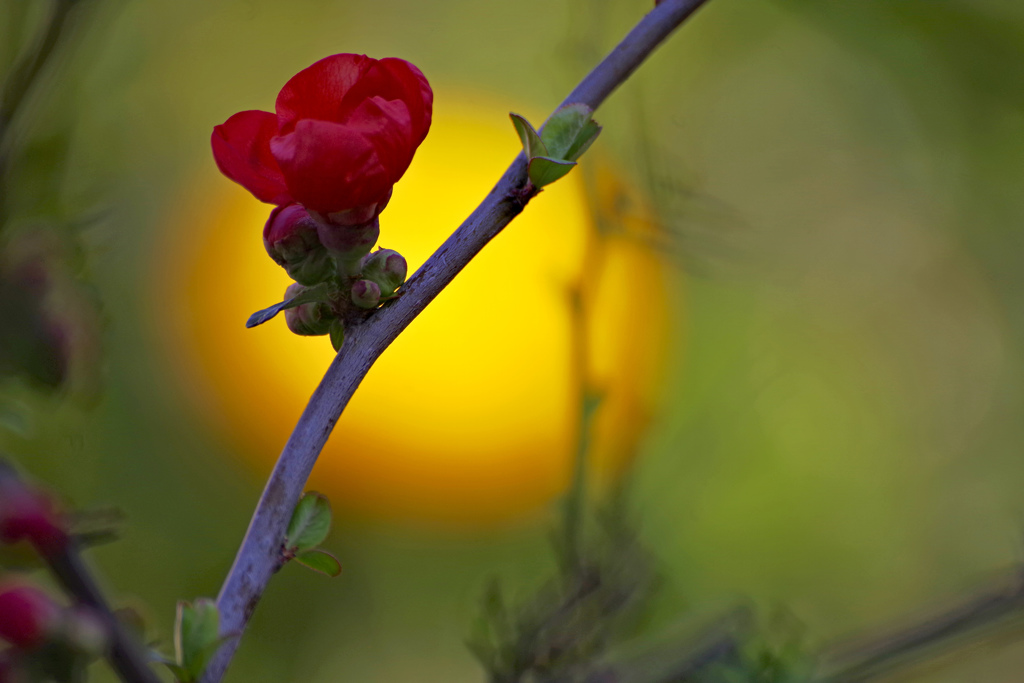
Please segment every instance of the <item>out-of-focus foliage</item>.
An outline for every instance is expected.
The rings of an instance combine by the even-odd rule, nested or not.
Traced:
[[[596,681],[612,674],[614,665],[607,660],[608,652],[634,634],[656,586],[655,572],[650,555],[641,545],[621,506],[617,505],[603,510],[597,519],[597,530],[590,535],[575,563],[562,565],[560,575],[523,600],[510,603],[497,579],[488,585],[483,599],[482,610],[467,643],[494,683],[578,681]],[[565,556],[565,537],[554,539],[558,555]]]
[[[100,366],[99,347],[100,321],[95,293],[83,278],[86,260],[79,232],[94,220],[62,198],[75,124],[73,111],[51,112],[69,99],[60,86],[69,84],[67,63],[75,49],[75,35],[96,3],[58,0],[42,3],[7,3],[3,6],[6,46],[0,96],[0,316],[5,321],[0,331],[0,414],[8,426],[21,433],[31,432],[33,417],[18,401],[25,391],[51,393],[61,389],[63,395],[88,400],[95,398]]]

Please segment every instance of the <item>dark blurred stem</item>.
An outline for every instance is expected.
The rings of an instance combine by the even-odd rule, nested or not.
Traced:
[[[12,124],[21,109],[37,78],[59,44],[70,11],[75,0],[54,0],[48,19],[34,45],[12,70],[4,84],[2,95],[0,95],[0,228],[6,222],[6,210],[4,199],[7,193],[4,186],[10,157],[13,152]]]
[[[126,630],[112,612],[96,582],[82,558],[73,540],[63,551],[45,556],[46,561],[57,580],[66,591],[80,603],[96,610],[107,625],[112,640],[107,658],[112,668],[124,683],[161,683],[159,678],[150,667],[145,650]]]
[[[716,623],[704,629],[698,636],[682,647],[671,657],[652,658],[636,663],[632,669],[636,673],[630,676],[628,671],[622,676],[621,683],[677,683],[689,681],[709,667],[736,659],[752,627],[752,616],[748,608],[740,607],[727,614]]]
[[[586,506],[588,458],[590,447],[593,417],[598,402],[592,399],[584,384],[580,392],[581,405],[577,443],[574,459],[571,483],[564,502],[564,569],[567,575],[574,575],[583,565],[583,522]],[[574,316],[578,306],[579,292],[575,291],[572,298],[575,303]],[[575,335],[582,334],[582,330]]]
[[[570,319],[572,375],[571,382],[577,387],[580,403],[578,434],[570,486],[564,502],[564,567],[566,574],[571,576],[582,568],[584,531],[583,526],[587,506],[588,466],[594,416],[600,404],[600,394],[593,388],[588,371],[590,356],[587,323],[587,297],[593,293],[585,288],[586,284],[599,281],[603,260],[604,235],[592,227],[586,235],[580,278],[568,291]]]
[[[241,635],[270,579],[280,565],[280,549],[289,520],[320,453],[346,405],[372,364],[399,334],[510,221],[521,212],[536,192],[527,190],[526,162],[520,153],[481,204],[409,280],[402,288],[403,295],[382,307],[362,323],[347,331],[346,340],[311,398],[276,463],[255,510],[244,540],[218,597],[221,634]],[[562,104],[583,103],[595,109],[681,24],[708,0],[664,0],[643,18],[600,64],[569,94]],[[221,647],[202,677],[203,683],[217,683],[224,675],[240,639],[232,638]]]
[[[41,557],[65,592],[81,604],[93,608],[104,622],[110,635],[111,643],[107,658],[113,669],[125,683],[162,683],[149,666],[146,652],[125,629],[112,612],[97,583],[81,556],[77,541],[71,536],[61,550],[40,552]],[[20,475],[4,459],[0,458],[0,478],[17,479]]]
[[[953,646],[962,644],[965,639],[1001,625],[1006,626],[1011,617],[1020,616],[1024,609],[1024,572],[1020,572],[1009,584],[976,596],[938,615],[933,616],[917,624],[859,644],[842,648],[843,652],[825,653],[823,665],[831,671],[815,678],[816,683],[859,683],[916,663],[933,648],[940,646]]]

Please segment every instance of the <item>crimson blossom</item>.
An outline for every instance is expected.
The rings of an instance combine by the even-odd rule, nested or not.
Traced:
[[[285,85],[276,99],[276,114],[254,110],[239,112],[214,129],[211,141],[215,160],[222,173],[250,191],[258,200],[281,206],[297,201],[321,221],[341,225],[360,225],[375,219],[390,198],[392,187],[406,171],[418,146],[424,140],[431,122],[433,93],[425,77],[413,64],[398,58],[375,59],[355,54],[338,54],[323,59],[296,74]]]

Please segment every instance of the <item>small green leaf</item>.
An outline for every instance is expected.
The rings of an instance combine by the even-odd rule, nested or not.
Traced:
[[[177,664],[188,674],[186,678],[179,677],[183,682],[197,680],[201,675],[208,661],[222,641],[219,635],[219,612],[215,602],[209,599],[203,598],[190,603],[183,601],[178,602],[174,638],[175,652]]]
[[[313,549],[297,555],[294,559],[297,562],[308,568],[326,575],[333,578],[339,576],[342,571],[341,563],[331,554],[321,549]]]
[[[340,350],[344,341],[345,335],[344,325],[340,319],[336,319],[332,324],[329,332],[332,345],[336,352]]]
[[[541,138],[530,123],[522,116],[514,113],[510,113],[510,117],[519,136],[528,160],[535,157],[548,155],[548,151]]]
[[[549,156],[559,159],[569,159],[567,153],[588,122],[590,123],[593,110],[585,104],[569,104],[558,109],[545,124],[541,133],[541,138],[549,153],[542,156]]]
[[[331,510],[327,498],[321,494],[314,492],[307,492],[300,500],[295,509],[288,527],[285,542],[286,547],[297,554],[313,549],[325,540],[329,532],[331,524]]]
[[[576,165],[576,161],[568,161],[560,160],[544,157],[536,157],[530,160],[528,170],[529,177],[534,186],[540,188],[554,182],[563,177]]]
[[[570,160],[574,161],[580,158],[594,142],[603,128],[591,119],[582,129],[566,153],[564,158]]]
[[[308,288],[298,295],[292,298],[256,312],[251,315],[245,324],[248,329],[269,321],[282,311],[304,304],[326,300],[328,292],[328,283],[322,283],[312,287]]]

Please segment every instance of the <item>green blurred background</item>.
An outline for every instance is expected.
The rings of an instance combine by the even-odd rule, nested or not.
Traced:
[[[1024,407],[1021,393],[1024,309],[1024,3],[1011,0],[711,0],[598,114],[606,129],[597,147],[649,196],[673,235],[672,257],[686,278],[678,313],[686,330],[657,423],[648,435],[634,473],[629,500],[665,580],[647,628],[749,599],[767,612],[784,605],[815,644],[905,617],[969,591],[1020,560],[1024,503]],[[90,216],[80,231],[86,275],[103,305],[102,385],[96,400],[45,397],[19,384],[6,384],[0,445],[30,472],[81,505],[114,504],[128,516],[125,538],[94,553],[113,592],[143,605],[167,641],[176,599],[215,594],[237,547],[262,481],[227,455],[234,446],[190,410],[150,320],[160,306],[149,283],[169,222],[196,183],[221,183],[207,146],[211,127],[240,109],[267,108],[286,78],[324,55],[343,51],[409,58],[432,79],[533,111],[549,110],[648,7],[634,0],[521,0],[515,3],[393,0],[181,0],[162,2],[81,0],[73,33],[34,99],[21,190],[9,200],[15,218]],[[500,575],[515,592],[526,592],[551,572],[548,523],[535,521],[488,534],[439,533],[342,516],[327,545],[343,560],[344,577],[330,581],[289,566],[276,577],[247,633],[229,681],[481,681],[481,671],[463,644],[486,578]],[[1018,681],[1024,667],[1024,646],[1010,644],[906,679],[928,681]],[[37,2],[4,0],[0,17],[0,51],[6,71],[41,13]],[[65,139],[66,155],[56,164],[39,141]]]

